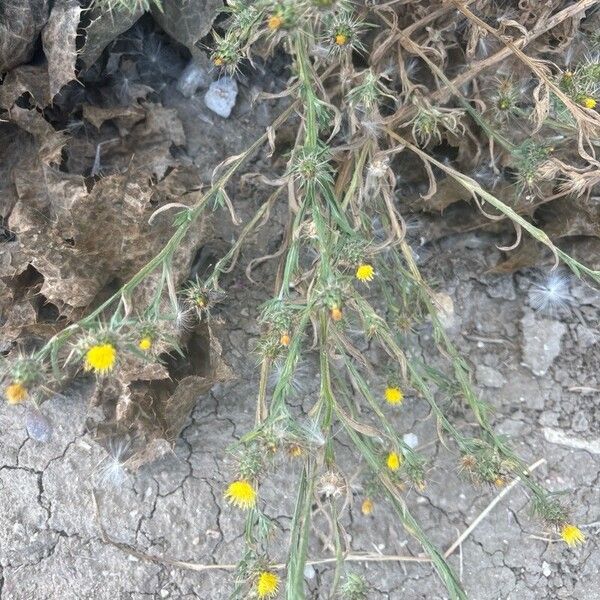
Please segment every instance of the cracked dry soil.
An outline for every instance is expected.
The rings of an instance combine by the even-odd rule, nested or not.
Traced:
[[[39,444],[28,437],[19,411],[2,404],[0,450],[0,597],[4,600],[187,598],[226,600],[231,586],[230,572],[218,570],[201,572],[139,558],[103,540],[99,521],[109,537],[149,555],[200,564],[232,564],[239,558],[242,546],[242,516],[224,503],[221,493],[230,473],[226,447],[251,427],[258,374],[249,353],[257,337],[256,308],[269,296],[267,286],[249,284],[234,272],[228,300],[221,306],[223,354],[239,377],[201,397],[173,453],[127,479],[120,487],[97,486],[94,475],[106,453],[86,436],[88,386],[79,384],[67,396],[51,399],[46,407],[55,430],[49,443]],[[593,332],[599,322],[598,295],[575,280],[570,282],[575,306],[551,317],[536,314],[528,304],[533,272],[497,276],[484,273],[498,258],[493,238],[471,234],[451,237],[436,243],[425,266],[430,276],[443,279],[443,290],[454,300],[454,315],[448,320],[449,332],[472,363],[481,392],[496,408],[496,424],[530,463],[542,457],[548,461],[536,473],[551,489],[568,491],[575,520],[583,525],[589,541],[576,551],[549,541],[537,522],[529,517],[525,492],[517,486],[479,525],[451,558],[472,600],[597,599],[600,586],[600,558],[596,536],[600,523],[600,505],[597,402],[599,354]],[[439,441],[424,402],[409,398],[394,423],[403,432],[415,434],[433,460],[425,492],[408,492],[409,505],[435,543],[447,548],[492,500],[493,492],[475,489],[457,476],[452,457]],[[447,596],[429,565],[372,562],[352,565],[364,573],[372,586],[369,599],[441,600]],[[369,518],[361,515],[359,478],[355,478],[354,501],[344,521],[354,550],[398,554],[419,551],[381,502]],[[293,506],[293,482],[299,473],[299,465],[285,460],[263,487],[268,513],[276,517],[280,528],[274,548],[283,548]],[[541,329],[560,321],[560,352],[543,375],[533,375],[532,364],[545,349],[530,342],[525,350],[524,331],[533,319]],[[333,569],[328,565],[307,569],[311,598],[325,598]],[[332,555],[325,535],[316,531],[310,553],[315,559]],[[307,362],[299,405],[306,403],[316,385]],[[355,472],[353,451],[339,447],[349,476]],[[425,327],[415,339],[424,354],[432,345]],[[248,256],[267,243],[256,238]],[[328,527],[317,518],[315,522],[323,533]],[[97,514],[92,493],[95,488],[99,509]],[[268,282],[268,266],[259,273]]]
[[[221,493],[232,472],[226,448],[252,426],[258,372],[251,352],[258,336],[257,309],[269,296],[275,266],[269,262],[255,271],[256,286],[244,279],[244,268],[253,257],[273,252],[278,245],[286,215],[282,206],[269,227],[253,237],[227,283],[229,295],[219,308],[220,334],[225,359],[238,377],[213,389],[199,400],[173,452],[128,478],[118,487],[98,484],[97,472],[107,455],[86,433],[91,388],[82,381],[44,405],[54,430],[46,445],[27,437],[22,409],[0,404],[0,596],[1,600],[139,600],[146,598],[225,600],[231,588],[231,572],[174,567],[173,559],[194,564],[233,564],[241,556],[243,516],[225,504]],[[597,333],[600,316],[600,296],[576,280],[571,281],[572,306],[551,316],[533,311],[529,295],[538,273],[531,271],[507,275],[487,274],[499,260],[498,238],[482,233],[447,236],[419,250],[424,271],[453,300],[454,310],[447,318],[449,333],[472,365],[480,391],[496,409],[494,422],[530,464],[543,457],[548,461],[535,472],[551,490],[567,492],[574,517],[589,539],[575,551],[553,542],[528,513],[526,493],[517,485],[477,527],[449,560],[460,574],[471,600],[597,600],[600,588],[600,556],[596,537],[600,526],[599,445],[600,354]],[[432,460],[425,491],[407,491],[407,503],[432,539],[446,549],[492,500],[495,492],[474,488],[457,474],[453,456],[441,444],[425,403],[409,396],[393,421],[400,432],[413,434]],[[185,128],[189,152],[206,176],[221,157],[237,152],[268,122],[268,115],[254,114],[243,97],[230,121],[199,120],[188,103],[176,105]],[[340,444],[341,466],[353,480],[353,502],[343,520],[354,551],[417,555],[420,551],[381,501],[369,518],[360,514],[361,492],[355,453]],[[443,600],[447,595],[428,564],[387,562],[353,563],[370,581],[370,600]],[[273,544],[275,561],[282,560],[293,507],[293,483],[299,474],[299,464],[283,459],[261,490],[269,514],[276,517],[280,529]],[[313,599],[326,599],[333,571],[330,564],[307,569],[307,584]],[[308,407],[317,385],[312,362],[302,365],[298,407]],[[313,559],[331,556],[326,524],[318,514],[310,554]],[[259,206],[260,198],[246,191],[236,194],[243,217]],[[433,346],[426,325],[413,339],[423,355],[431,356]],[[235,233],[226,222],[215,222],[215,237],[227,245]],[[149,561],[104,540],[102,528],[111,539],[157,559]]]

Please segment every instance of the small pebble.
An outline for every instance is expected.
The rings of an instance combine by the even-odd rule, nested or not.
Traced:
[[[493,368],[479,363],[476,366],[476,378],[478,383],[483,386],[491,388],[501,388],[507,382],[502,373]]]
[[[48,418],[39,410],[35,408],[28,408],[25,418],[25,426],[30,437],[34,440],[42,443],[46,443],[50,440],[52,432],[52,426]]]
[[[314,578],[316,573],[314,567],[311,565],[306,565],[304,569],[304,577],[309,580]]]
[[[209,80],[207,70],[192,60],[185,68],[181,74],[177,82],[177,90],[183,95],[188,98],[192,97],[199,88],[204,88],[208,86]]]
[[[418,446],[418,436],[413,433],[408,433],[403,436],[403,439],[407,446],[414,449]]]
[[[212,83],[206,93],[204,98],[206,106],[215,113],[224,118],[228,118],[232,110],[235,105],[238,91],[238,87],[236,82],[232,77],[224,76],[217,81]]]

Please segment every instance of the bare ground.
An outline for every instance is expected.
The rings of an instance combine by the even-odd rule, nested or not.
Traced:
[[[88,387],[81,385],[66,397],[55,397],[46,406],[55,430],[49,443],[43,445],[27,437],[21,410],[1,405],[0,470],[0,595],[4,600],[181,598],[226,599],[232,583],[228,571],[197,572],[163,563],[160,557],[200,564],[231,564],[240,557],[242,516],[224,503],[221,492],[231,473],[226,448],[252,426],[257,373],[250,351],[258,334],[254,318],[269,289],[245,283],[238,272],[222,310],[225,357],[239,377],[202,397],[172,454],[116,487],[98,482],[98,470],[106,453],[86,437]],[[449,326],[453,338],[472,363],[482,393],[497,410],[494,421],[530,463],[544,457],[548,462],[536,471],[550,489],[567,492],[574,518],[588,535],[588,543],[576,551],[548,540],[549,534],[528,514],[526,494],[518,486],[484,519],[451,558],[472,600],[596,599],[600,583],[597,535],[600,519],[598,424],[599,355],[596,334],[599,316],[597,294],[572,280],[573,307],[550,316],[534,313],[527,297],[536,272],[497,276],[484,274],[497,258],[493,238],[471,235],[444,239],[428,250],[427,270],[454,300],[455,311]],[[439,443],[425,403],[409,397],[395,423],[402,432],[416,434],[433,459],[425,492],[408,491],[407,502],[433,539],[447,548],[492,500],[496,492],[472,487],[457,475],[453,456]],[[364,573],[371,584],[370,599],[443,599],[445,592],[428,564],[371,562],[351,566]],[[360,478],[356,478],[356,489],[346,524],[352,550],[398,554],[420,552],[382,501],[370,517],[360,514]],[[277,559],[290,523],[293,483],[300,467],[284,459],[264,490],[268,513],[276,516],[282,530],[273,545]],[[326,598],[332,567],[328,565],[307,570],[307,582],[314,598]],[[159,558],[154,562],[136,557],[102,540],[99,522],[112,539]],[[330,557],[324,522],[311,547],[312,558]],[[544,375],[531,373],[555,342],[561,351]],[[426,326],[416,340],[425,354],[432,350]],[[532,331],[552,337],[531,343]],[[308,376],[302,391],[308,397],[313,384]],[[344,457],[350,466],[354,456],[348,447]],[[268,267],[256,274],[268,281]],[[96,489],[99,515],[91,494]]]
[[[44,405],[54,429],[50,442],[42,444],[30,438],[24,426],[24,409],[0,404],[0,598],[4,600],[190,598],[226,600],[232,586],[231,572],[223,570],[199,571],[172,566],[169,559],[198,564],[233,564],[241,557],[243,517],[224,503],[222,490],[232,474],[226,448],[252,426],[258,373],[252,351],[259,332],[255,320],[260,304],[269,297],[273,265],[262,266],[255,274],[259,284],[246,282],[242,269],[252,257],[275,249],[282,229],[273,225],[254,239],[228,283],[229,296],[219,310],[224,356],[238,377],[200,399],[173,453],[114,487],[98,480],[107,454],[86,434],[90,386],[82,383]],[[449,333],[473,366],[480,391],[496,409],[495,424],[510,438],[527,461],[547,460],[536,472],[552,490],[567,492],[574,519],[588,535],[588,542],[576,551],[551,541],[539,523],[529,516],[524,489],[516,487],[493,509],[451,557],[471,600],[596,599],[600,588],[600,556],[596,537],[600,522],[598,397],[600,392],[598,332],[600,296],[577,281],[571,281],[572,306],[547,316],[533,311],[528,294],[539,272],[498,275],[486,274],[499,258],[496,238],[481,233],[448,237],[426,247],[415,247],[428,276],[454,300],[454,314],[448,318]],[[425,491],[407,490],[407,503],[434,541],[445,549],[485,508],[498,492],[474,488],[457,474],[455,457],[440,444],[425,402],[409,396],[394,422],[401,432],[414,434],[432,460]],[[244,90],[234,118],[226,122],[216,117],[197,118],[201,106],[179,103],[190,155],[207,176],[217,160],[240,149],[269,122],[269,115],[253,113],[247,101],[250,91]],[[352,449],[341,445],[338,451],[354,483],[352,504],[344,522],[353,552],[416,555],[420,552],[381,500],[370,518],[360,514],[361,490]],[[393,562],[352,563],[371,583],[370,599],[440,600],[447,596],[429,564]],[[282,458],[279,469],[262,487],[268,513],[276,517],[281,530],[273,543],[273,560],[282,560],[293,507],[293,483],[299,472],[299,464]],[[307,583],[315,600],[328,597],[332,565],[307,568]],[[331,557],[326,524],[317,517],[311,559]],[[310,361],[304,365],[298,407],[308,406],[316,384]],[[428,358],[433,352],[426,325],[415,336],[415,347]],[[157,559],[140,558],[103,539],[100,523],[111,539]],[[247,202],[242,214],[257,206],[260,199],[237,191],[236,205]],[[216,233],[228,244],[234,232],[217,218]],[[273,216],[281,225],[283,213]]]

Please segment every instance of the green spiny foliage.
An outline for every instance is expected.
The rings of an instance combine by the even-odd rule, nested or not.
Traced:
[[[257,398],[255,427],[233,448],[238,486],[228,488],[228,499],[248,511],[244,535],[246,548],[238,568],[233,597],[271,597],[268,586],[260,587],[260,574],[269,573],[273,521],[264,513],[258,492],[261,480],[269,476],[281,451],[290,459],[302,460],[287,556],[284,590],[287,600],[305,599],[304,570],[307,562],[314,499],[317,495],[332,519],[336,566],[330,595],[356,600],[368,597],[368,583],[356,575],[341,576],[345,552],[338,518],[349,486],[336,460],[338,438],[350,442],[364,465],[365,490],[387,502],[406,531],[421,544],[453,599],[466,598],[458,577],[409,511],[402,490],[426,486],[427,458],[405,443],[388,418],[406,398],[427,403],[460,469],[476,484],[499,487],[518,476],[529,491],[534,509],[543,522],[560,532],[568,543],[579,541],[564,504],[537,482],[506,439],[495,432],[488,407],[473,389],[469,367],[444,330],[435,293],[420,272],[408,242],[395,187],[394,161],[417,157],[434,186],[436,173],[452,178],[481,205],[490,206],[547,247],[576,274],[600,283],[600,275],[557,248],[547,235],[514,208],[525,188],[536,194],[540,183],[562,173],[572,190],[590,191],[584,174],[591,172],[582,141],[564,136],[565,128],[576,127],[587,140],[598,120],[589,115],[598,95],[598,64],[590,59],[554,78],[538,75],[550,91],[545,106],[525,102],[517,77],[495,77],[486,102],[472,103],[443,70],[444,57],[434,61],[435,37],[416,44],[399,26],[393,7],[339,0],[235,1],[229,2],[227,30],[214,34],[213,64],[233,75],[253,56],[281,48],[291,56],[290,104],[266,133],[240,155],[218,166],[213,184],[195,205],[176,215],[173,236],[163,250],[115,294],[84,319],[64,329],[32,356],[23,357],[6,368],[7,391],[17,384],[38,401],[44,400],[43,373],[51,368],[58,381],[65,366],[74,362],[102,376],[118,368],[121,355],[144,353],[158,340],[167,348],[177,348],[168,327],[190,311],[203,319],[224,296],[220,277],[233,269],[245,240],[268,215],[275,200],[288,193],[290,223],[272,299],[263,306],[260,322],[263,332],[257,351],[261,374]],[[297,136],[280,187],[245,225],[237,241],[206,276],[178,292],[171,281],[169,265],[187,231],[205,212],[230,205],[226,187],[245,161],[287,122],[295,123]],[[520,180],[511,203],[504,202],[469,175],[434,157],[434,145],[466,137],[501,154]],[[313,353],[318,357],[319,389],[308,411],[308,422],[294,411],[295,377],[303,357]],[[388,38],[399,42],[394,57],[412,53],[430,70],[430,76],[417,84],[402,58],[400,81],[392,81],[385,47]],[[438,356],[446,362],[443,371],[413,353],[411,332],[425,322],[431,323]],[[138,286],[155,270],[163,273],[147,312],[133,317],[127,307]],[[98,0],[107,10],[149,8],[145,0]],[[357,337],[369,340],[383,358],[376,364],[358,348]],[[466,433],[451,418],[458,406],[465,409],[473,426]],[[445,106],[426,84],[434,79],[458,106]],[[508,125],[516,119],[526,124],[538,118],[538,128],[516,135]],[[541,129],[561,136],[558,147],[545,144]],[[577,168],[569,169],[563,158],[575,152]],[[277,376],[272,392],[266,385],[273,371]],[[158,361],[156,354],[146,352],[147,361]],[[467,14],[465,27],[475,18]]]

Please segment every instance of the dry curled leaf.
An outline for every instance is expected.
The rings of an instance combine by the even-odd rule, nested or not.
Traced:
[[[75,77],[75,65],[77,56],[76,43],[77,31],[82,10],[77,0],[56,0],[47,23],[42,32],[42,39],[43,47],[48,63],[48,73],[50,97],[54,97],[62,87]]]
[[[84,106],[84,118],[88,119],[98,128],[107,121],[114,122],[119,137],[111,139],[110,151],[99,166],[102,172],[113,172],[128,169],[147,173],[161,180],[169,168],[177,166],[178,162],[173,156],[171,150],[175,146],[183,146],[186,140],[182,124],[175,109],[168,109],[156,104],[147,103],[140,106],[134,106],[127,109],[114,108],[102,109]]]
[[[11,70],[5,77],[0,89],[0,108],[11,109],[18,99],[25,94],[31,97],[31,99],[36,106],[42,108],[46,106],[50,101],[50,92],[46,65],[24,65]]]
[[[38,36],[48,19],[49,13],[49,0],[1,0],[0,5],[0,73],[5,72],[27,62],[32,58]]]
[[[152,9],[152,15],[161,28],[173,38],[190,49],[194,48],[198,42],[208,34],[218,13],[223,9],[223,0],[163,0],[161,7]]]
[[[131,28],[142,15],[143,11],[142,8],[131,11],[126,8],[117,6],[111,11],[103,10],[100,5],[94,5],[88,13],[89,23],[85,30],[85,40],[80,52],[80,56],[85,66],[90,67],[100,56],[105,48],[116,38],[121,34]]]

